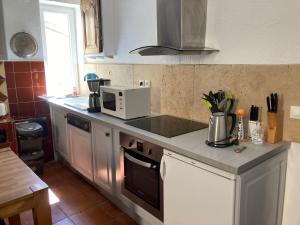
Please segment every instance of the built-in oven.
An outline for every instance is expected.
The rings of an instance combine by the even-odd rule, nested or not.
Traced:
[[[120,133],[121,154],[122,188],[122,194],[135,203],[140,206],[159,219],[163,222],[163,182],[160,176],[160,165],[163,152],[163,148],[157,145],[145,141],[124,133]]]

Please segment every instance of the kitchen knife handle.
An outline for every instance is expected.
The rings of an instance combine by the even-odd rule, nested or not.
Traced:
[[[275,94],[271,93],[271,112],[274,112],[275,110],[274,108],[275,104],[275,100],[274,95]]]
[[[278,95],[276,92],[274,95],[274,112],[277,112],[278,110]]]
[[[270,101],[270,97],[268,95],[267,100],[268,113],[269,112],[271,111]]]

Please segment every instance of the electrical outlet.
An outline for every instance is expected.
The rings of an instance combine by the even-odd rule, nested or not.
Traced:
[[[145,87],[145,80],[139,80],[139,87]]]
[[[300,117],[300,106],[291,106],[290,111],[290,118],[294,119],[298,119],[299,121]]]
[[[151,80],[145,80],[144,84],[146,84],[143,86],[147,87],[151,87]]]

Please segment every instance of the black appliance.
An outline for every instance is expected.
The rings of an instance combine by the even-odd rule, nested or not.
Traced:
[[[163,221],[163,182],[160,176],[160,165],[163,152],[163,148],[157,145],[145,141],[124,133],[120,133],[121,156],[122,184],[122,192],[126,197],[134,202],[162,221]]]
[[[94,113],[97,112],[101,112],[100,95],[100,86],[105,86],[110,85],[110,80],[108,79],[95,79],[93,80],[87,80],[88,86],[91,93],[90,92],[89,99],[89,105],[88,112]]]
[[[126,122],[125,124],[133,126],[140,129],[144,130],[169,138],[177,136],[191,132],[203,129],[208,128],[208,124],[203,123],[190,120],[167,115],[162,115],[160,116],[143,118]]]
[[[38,123],[34,122],[21,122],[16,124],[18,143],[19,156],[34,172],[38,174],[42,174],[44,165],[44,152],[42,148],[42,142],[44,131],[43,127]]]

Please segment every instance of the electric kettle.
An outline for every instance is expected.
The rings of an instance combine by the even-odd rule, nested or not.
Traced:
[[[207,144],[214,147],[225,147],[229,146],[233,144],[230,140],[230,138],[233,132],[236,125],[236,114],[230,113],[218,112],[211,114],[209,121],[209,130]],[[229,117],[231,117],[231,126],[229,129]]]

